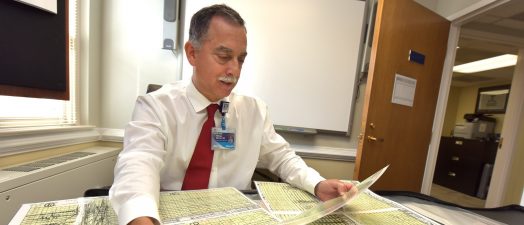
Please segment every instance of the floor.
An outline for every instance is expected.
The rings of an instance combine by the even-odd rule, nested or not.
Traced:
[[[482,208],[484,208],[485,202],[485,200],[468,195],[453,190],[436,184],[433,184],[431,190],[431,196],[439,199],[445,201],[453,203],[459,205],[467,207]]]

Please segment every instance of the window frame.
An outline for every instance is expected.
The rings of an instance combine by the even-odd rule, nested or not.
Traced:
[[[62,68],[66,71],[64,72],[65,78],[65,90],[61,91],[42,88],[35,88],[23,86],[18,86],[6,84],[0,84],[0,95],[17,96],[22,97],[45,98],[55,99],[62,100],[69,100],[70,96],[70,69],[71,65],[69,61],[69,52],[71,47],[70,32],[70,7],[69,0],[64,0],[64,14],[65,19],[64,23],[65,29],[65,54],[65,61],[66,68]],[[79,20],[76,18],[76,0],[72,0],[73,2],[75,19],[74,23]],[[44,23],[52,27],[56,27],[54,23],[50,22],[48,23]],[[31,6],[21,7],[30,9]],[[16,4],[21,4],[19,3],[13,3]]]
[[[47,128],[69,126],[79,126],[80,113],[79,106],[80,104],[78,95],[79,91],[79,86],[77,81],[80,79],[79,62],[79,17],[78,13],[79,6],[77,0],[65,0],[66,16],[66,46],[67,44],[66,53],[66,77],[67,83],[65,92],[61,91],[48,90],[36,88],[23,87],[0,84],[0,95],[18,97],[25,97],[34,98],[35,102],[41,99],[49,99],[64,100],[62,112],[57,114],[55,118],[33,116],[12,118],[14,117],[0,117],[0,130],[9,129],[11,133],[13,129],[24,130],[32,130],[30,129],[40,130],[42,127]]]

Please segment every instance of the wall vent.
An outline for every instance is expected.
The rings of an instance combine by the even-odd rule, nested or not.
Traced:
[[[114,179],[113,172],[116,160],[121,147],[96,146],[83,148],[79,152],[65,153],[45,159],[40,159],[36,161],[27,162],[0,169],[0,224],[9,224],[9,222],[24,203],[37,202],[76,198],[83,196],[86,190],[111,185]]]

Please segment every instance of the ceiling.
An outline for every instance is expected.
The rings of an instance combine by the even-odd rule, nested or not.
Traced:
[[[473,18],[462,26],[461,30],[461,34],[456,55],[455,65],[504,54],[517,54],[518,48],[524,48],[524,1],[520,0],[512,0],[512,1],[492,9]],[[452,86],[466,86],[492,84],[511,83],[514,67],[515,66],[469,74],[459,73],[454,73],[453,76]]]

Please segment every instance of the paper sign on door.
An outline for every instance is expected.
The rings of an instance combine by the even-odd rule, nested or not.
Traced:
[[[413,105],[417,80],[409,77],[397,74],[396,73],[395,78],[393,91],[392,98],[392,103],[408,106],[412,107]]]

